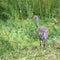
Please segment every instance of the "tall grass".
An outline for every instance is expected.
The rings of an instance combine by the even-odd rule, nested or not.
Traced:
[[[60,15],[60,0],[12,0],[14,1],[10,0],[0,0],[0,60],[41,60],[39,59],[44,60],[49,60],[49,57],[52,60],[60,60],[60,40],[59,42],[60,38],[60,19],[59,21]],[[38,36],[36,30],[35,23],[34,23],[35,21],[31,19],[32,14],[36,14],[38,15],[40,19],[39,20],[39,24],[46,26],[47,26],[47,27],[49,30],[49,34],[46,44],[46,48],[45,50],[41,50],[39,45],[39,41]]]
[[[56,18],[60,18],[60,0],[13,0],[13,3],[12,0],[8,1],[10,0],[0,0],[1,1],[0,4],[1,7],[6,9],[10,11],[7,13],[11,12],[9,13],[14,16],[14,15],[18,15],[19,18],[27,18],[32,15],[33,11],[34,13],[35,14],[39,15],[39,17],[44,19],[45,18],[52,18],[52,17]],[[3,11],[2,10],[2,12],[3,12]]]

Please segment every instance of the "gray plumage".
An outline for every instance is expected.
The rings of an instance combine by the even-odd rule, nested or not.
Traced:
[[[44,26],[40,26],[38,22],[38,16],[34,15],[36,16],[32,16],[32,18],[36,20],[35,22],[37,30],[38,36],[40,40],[40,46],[42,46],[42,44],[45,48],[45,41],[47,40],[48,36],[48,28]]]

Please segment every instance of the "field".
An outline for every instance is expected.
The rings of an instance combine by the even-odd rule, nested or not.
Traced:
[[[49,20],[47,23],[46,20],[41,20],[39,21],[41,25],[44,25],[48,27],[49,31],[49,36],[46,43],[46,48],[44,49],[40,49],[40,44],[39,46],[40,43],[38,42],[40,42],[37,35],[36,28],[34,22],[34,20],[30,19],[31,20],[28,19],[26,20],[19,20],[15,21],[11,20],[12,21],[7,21],[7,25],[5,22],[1,21],[0,28],[0,60],[50,60],[48,59],[53,60],[59,60],[60,58],[60,40],[59,42],[60,38],[59,36],[60,34],[60,29],[58,24],[55,24],[52,22],[49,23]],[[52,21],[51,19],[50,21]]]
[[[0,60],[60,60],[60,0],[56,1],[58,0],[13,0],[13,3],[12,0],[0,0]],[[42,25],[47,27],[49,31],[49,34],[46,42],[46,46],[45,48],[41,48],[40,45],[40,41],[38,37],[35,24],[35,20],[33,19],[31,19],[32,14],[33,15],[37,15],[39,18],[39,25]]]

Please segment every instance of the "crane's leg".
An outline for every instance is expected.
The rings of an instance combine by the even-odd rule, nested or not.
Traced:
[[[42,45],[42,43],[41,45],[42,41],[40,41],[40,48]]]
[[[45,40],[43,40],[43,46],[45,49]]]
[[[41,39],[40,44],[41,49],[43,45],[42,43],[43,43]]]

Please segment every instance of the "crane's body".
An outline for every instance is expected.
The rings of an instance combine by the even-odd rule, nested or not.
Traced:
[[[48,28],[44,26],[40,26],[38,23],[38,16],[34,15],[36,16],[33,16],[31,17],[37,21],[35,22],[37,30],[38,36],[40,40],[40,46],[42,46],[42,43],[45,48],[45,41],[47,40],[48,36]]]

